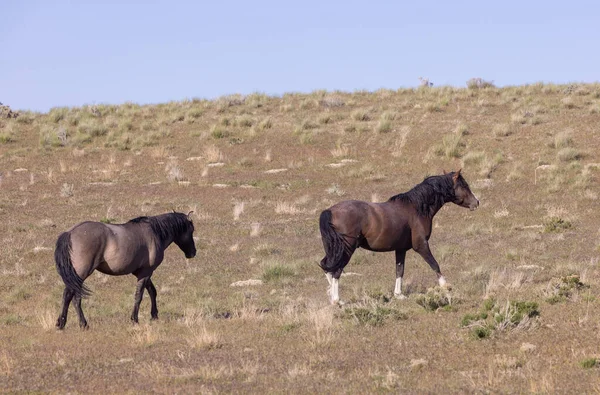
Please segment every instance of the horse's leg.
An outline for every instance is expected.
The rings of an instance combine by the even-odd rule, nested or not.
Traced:
[[[81,329],[87,329],[88,325],[82,310],[82,298],[79,296],[75,296],[74,303],[75,308],[77,312],[79,319],[79,324]]]
[[[405,299],[406,297],[402,292],[402,279],[404,274],[404,270],[406,251],[404,250],[395,250],[396,266],[396,279],[394,292],[394,296],[399,299]]]
[[[57,328],[62,330],[65,327],[67,320],[68,309],[71,301],[75,293],[66,286],[63,293],[63,298],[61,314],[58,318],[56,325]]]
[[[138,278],[135,295],[134,301],[134,305],[131,317],[132,321],[137,324],[138,320],[139,308],[142,300],[146,282],[148,277]]]
[[[327,274],[331,276],[330,292],[331,300],[331,304],[341,304],[339,294],[339,280],[343,271],[345,267],[349,262],[352,255],[355,249],[353,247],[343,254],[343,257],[339,263],[338,269],[335,271]]]
[[[151,319],[156,320],[154,319],[158,319],[158,312],[156,299],[157,293],[156,289],[153,283],[149,277],[148,279],[145,286],[146,290],[147,290],[151,300]]]
[[[422,256],[425,261],[427,262],[437,275],[439,284],[442,288],[446,286],[446,281],[440,270],[439,264],[433,256],[430,250],[429,245],[427,240],[423,239],[415,243],[413,240],[413,249]]]

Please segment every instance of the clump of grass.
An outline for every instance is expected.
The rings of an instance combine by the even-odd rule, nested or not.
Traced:
[[[351,114],[351,118],[356,121],[360,121],[362,122],[367,121],[371,120],[370,119],[369,113],[364,110],[356,110]]]
[[[269,117],[267,117],[259,122],[257,125],[257,129],[261,131],[263,131],[271,128],[273,124],[272,119]]]
[[[565,301],[573,296],[573,293],[589,286],[582,283],[579,276],[575,274],[571,274],[560,278],[555,278],[551,280],[545,293],[550,296],[545,300],[551,304],[553,304]]]
[[[578,107],[572,97],[566,97],[562,99],[561,102],[564,108],[569,109],[574,109]]]
[[[428,289],[426,293],[418,295],[415,302],[427,310],[434,311],[440,308],[443,308],[447,306],[451,306],[452,300],[450,293],[445,289],[441,287],[436,287]]]
[[[254,120],[247,116],[243,116],[236,119],[236,125],[240,127],[250,127],[254,124]]]
[[[187,111],[186,118],[194,120],[200,118],[204,114],[204,110],[203,110],[199,108],[193,108]]]
[[[496,329],[501,330],[509,328],[515,328],[526,322],[525,319],[532,318],[539,316],[538,304],[536,302],[522,301],[516,301],[514,302],[507,302],[506,307],[495,312],[494,319],[496,323]]]
[[[493,82],[494,81],[487,81],[482,78],[478,77],[474,78],[470,78],[466,83],[468,89],[475,89],[494,88],[495,86]]]
[[[469,152],[463,156],[462,161],[464,165],[478,165],[484,161],[486,157],[485,153],[482,151],[473,151]]]
[[[394,111],[386,111],[382,113],[380,119],[383,120],[387,121],[391,121],[395,120],[398,116],[398,113]]]
[[[78,127],[78,132],[88,135],[92,137],[98,137],[106,135],[108,132],[108,128],[104,124],[92,119],[90,119],[80,123]]]
[[[345,103],[341,97],[336,95],[325,95],[319,102],[320,105],[327,108],[335,108],[344,106]]]
[[[290,267],[278,262],[273,262],[266,265],[263,272],[262,277],[263,281],[268,282],[275,282],[287,277],[292,277],[296,274],[294,270]]]
[[[333,117],[329,114],[321,114],[318,118],[317,120],[319,124],[329,124],[333,122]]]
[[[298,134],[302,133],[304,131],[315,129],[319,126],[318,125],[310,120],[308,119],[303,119],[297,126],[294,133]]]
[[[559,150],[557,154],[557,158],[562,161],[566,162],[570,162],[575,161],[581,159],[583,155],[580,151],[575,148],[571,147],[567,147]]]
[[[216,100],[217,108],[217,110],[226,108],[234,106],[238,106],[244,104],[246,99],[243,95],[239,94],[232,94],[230,95],[226,95],[221,97]]]
[[[328,188],[327,189],[326,191],[328,194],[332,194],[337,196],[341,196],[345,195],[346,192],[337,184],[334,184]]]
[[[15,140],[15,130],[16,128],[15,123],[9,123],[5,125],[7,126],[1,127],[1,123],[0,126],[0,143],[4,144],[12,142],[16,141]]]
[[[170,162],[165,166],[166,176],[168,180],[172,182],[176,182],[183,181],[184,179],[184,175],[183,171],[180,166],[173,162]]]
[[[18,117],[16,118],[16,122],[20,124],[32,124],[36,118],[35,114],[29,111],[25,111],[20,113]]]
[[[511,128],[510,124],[509,124],[503,123],[505,124],[497,124],[492,128],[492,132],[495,137],[506,137],[512,134],[513,132],[512,128]]]
[[[66,115],[68,114],[69,110],[67,107],[55,107],[57,108],[53,108],[49,111],[48,116],[52,122],[57,123],[58,123],[64,119],[65,119]]]
[[[435,112],[442,112],[443,110],[441,105],[437,102],[427,102],[425,106],[426,111],[434,113]]]
[[[200,327],[192,325],[188,325],[189,332],[189,336],[187,336],[186,340],[188,344],[191,348],[202,349],[208,350],[221,348],[223,346],[223,342],[222,338],[220,334],[216,332],[212,332],[208,331],[205,325]]]
[[[530,327],[534,318],[540,315],[537,303],[528,301],[507,301],[505,305],[501,305],[495,300],[491,298],[484,301],[480,312],[467,314],[461,320],[460,326],[469,329],[472,337],[476,339],[484,339],[489,337],[496,331],[502,331],[518,329],[526,329]]]
[[[476,326],[471,329],[471,336],[477,339],[484,339],[490,337],[492,333],[492,328],[486,325],[481,325],[483,326]]]
[[[388,133],[392,131],[392,127],[391,122],[387,121],[379,121],[375,129],[376,132],[379,133]]]
[[[395,116],[390,115],[387,112],[383,114],[382,115],[375,129],[377,133],[388,133],[392,131],[392,120],[393,120]]]
[[[267,103],[269,99],[268,95],[267,95],[263,93],[256,92],[251,94],[246,97],[245,103],[249,106],[255,108],[259,108],[263,107]]]
[[[219,125],[213,125],[210,130],[210,133],[212,137],[216,139],[220,139],[225,138],[229,136],[229,132],[226,129]]]
[[[42,147],[58,147],[65,146],[67,142],[67,136],[66,129],[62,128],[55,129],[57,128],[48,125],[44,125],[40,130],[40,137],[39,142]],[[62,134],[63,129],[66,133]]]
[[[559,149],[571,147],[573,146],[572,130],[568,129],[563,131],[562,131],[555,134],[553,140],[550,142],[550,146],[553,148]]]
[[[497,154],[492,158],[488,157],[484,152],[480,151],[468,152],[470,153],[465,154],[462,160],[465,165],[474,165],[479,167],[478,174],[479,175],[486,178],[489,178],[493,172],[503,160],[502,154]]]
[[[360,325],[378,326],[382,326],[386,320],[391,319],[396,321],[401,320],[406,320],[408,315],[396,309],[377,305],[370,307],[366,307],[362,306],[358,307],[347,307],[342,311],[341,318],[351,320]]]
[[[357,128],[355,124],[349,124],[344,127],[344,132],[351,133],[353,133],[357,131]]]
[[[73,196],[74,190],[73,184],[63,183],[63,184],[60,191],[60,195],[63,197],[69,197]]]
[[[444,156],[448,158],[460,158],[462,154],[462,148],[465,146],[461,139],[463,134],[451,133],[443,137],[441,144],[438,144],[433,147],[434,153],[439,156]]]
[[[16,141],[15,140],[14,135],[11,133],[7,131],[3,131],[1,132],[0,133],[0,143],[3,144],[4,144]]]
[[[544,223],[544,233],[554,233],[561,232],[568,229],[572,228],[572,223],[559,217],[554,216],[547,219]]]
[[[600,366],[600,359],[596,358],[587,358],[579,362],[580,363],[581,367],[585,369],[591,369]]]

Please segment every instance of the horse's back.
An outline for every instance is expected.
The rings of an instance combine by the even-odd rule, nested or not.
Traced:
[[[367,226],[376,209],[373,204],[365,201],[357,200],[345,200],[347,201],[342,201],[330,207],[329,209],[332,213],[332,223],[337,230],[348,235],[353,235],[356,233],[361,233],[363,228]]]
[[[359,200],[350,200],[340,202],[330,208],[332,212],[332,223],[338,232],[355,237],[363,236],[364,248],[381,251],[387,251],[399,248],[410,248],[411,231],[410,227],[411,219],[411,212],[409,208],[396,202],[373,203]]]

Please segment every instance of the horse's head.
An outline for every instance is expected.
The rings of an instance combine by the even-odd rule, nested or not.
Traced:
[[[465,179],[461,176],[461,168],[456,172],[452,172],[448,174],[452,177],[453,184],[455,200],[452,202],[462,207],[468,208],[472,211],[476,209],[479,205],[479,201],[474,195],[471,191],[469,186]]]
[[[187,215],[187,228],[175,237],[174,242],[184,253],[187,258],[193,258],[196,254],[196,248],[195,243],[193,238],[194,226],[190,216],[191,212]]]

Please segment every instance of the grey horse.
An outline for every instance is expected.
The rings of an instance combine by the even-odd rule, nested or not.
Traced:
[[[56,325],[61,330],[66,324],[69,305],[73,298],[75,308],[78,314],[80,327],[86,329],[88,325],[81,307],[82,298],[91,295],[90,290],[82,283],[96,270],[109,275],[118,275],[133,274],[138,278],[131,321],[138,323],[138,312],[145,288],[151,299],[151,319],[158,319],[156,299],[157,291],[151,279],[153,273],[163,260],[165,249],[173,242],[184,252],[187,259],[196,256],[196,248],[193,238],[194,226],[188,214],[174,212],[151,217],[139,217],[122,224],[109,224],[88,221],[80,223],[60,235],[56,243],[55,258],[57,270],[65,284],[63,296],[62,310]]]

